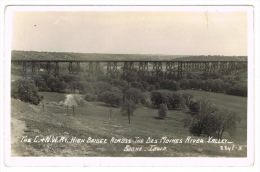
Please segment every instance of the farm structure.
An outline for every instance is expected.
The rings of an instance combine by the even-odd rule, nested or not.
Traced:
[[[247,70],[247,61],[136,61],[118,61],[108,60],[104,61],[94,60],[12,60],[12,65],[18,66],[23,77],[33,76],[43,71],[47,71],[48,75],[58,76],[63,73],[69,72],[68,73],[77,75],[81,72],[85,72],[91,75],[96,75],[100,73],[105,73],[111,76],[116,76],[120,75],[124,77],[130,77],[133,75],[138,74],[139,79],[144,79],[150,76],[157,78],[177,79],[178,80],[183,78],[183,76],[189,72],[195,72],[218,73],[225,74],[234,73],[242,70],[243,71]]]

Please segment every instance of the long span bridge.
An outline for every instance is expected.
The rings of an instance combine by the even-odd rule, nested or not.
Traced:
[[[85,72],[91,75],[95,75],[99,73],[104,72],[109,75],[113,76],[120,75],[131,77],[134,73],[137,73],[139,78],[142,79],[149,76],[156,77],[160,77],[181,79],[186,73],[191,72],[198,72],[217,73],[226,74],[243,70],[247,70],[247,61],[173,61],[175,60],[167,61],[141,61],[136,60],[132,61],[108,60],[12,60],[12,66],[18,66],[21,71],[22,76],[24,77],[36,75],[41,72],[46,71],[50,75],[56,77],[67,72],[70,74],[74,74],[76,75],[81,72]]]

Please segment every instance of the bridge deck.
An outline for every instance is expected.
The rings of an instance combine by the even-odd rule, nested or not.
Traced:
[[[11,60],[11,62],[177,62],[192,63],[196,62],[199,63],[216,62],[248,62],[246,61],[189,61],[173,60],[175,59],[171,60],[30,60],[22,59],[20,60]]]

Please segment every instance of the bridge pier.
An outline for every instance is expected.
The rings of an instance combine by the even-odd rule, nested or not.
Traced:
[[[69,62],[69,67],[68,67],[70,75],[71,74],[79,74],[80,70],[80,62]]]
[[[59,76],[59,63],[57,62],[47,62],[46,66],[47,70],[47,72],[50,76],[51,75],[55,77]]]
[[[100,73],[100,66],[99,62],[89,62],[89,65],[87,71],[88,71],[90,75],[95,75],[99,73]]]
[[[117,75],[117,62],[108,62],[107,65],[107,74],[113,77],[116,77]]]
[[[134,77],[134,62],[132,62],[126,61],[128,62],[124,62],[123,69],[123,78],[129,81]]]
[[[183,74],[183,62],[178,62],[178,67],[177,74],[177,78],[178,80],[182,78]]]
[[[220,62],[220,68],[219,69],[221,74],[227,74],[228,65],[227,62]]]
[[[175,66],[175,62],[166,62],[166,68],[165,77],[168,79],[175,79],[176,77]]]
[[[149,73],[148,62],[139,62],[139,72],[138,70],[139,78],[140,80],[145,79],[149,77]]]
[[[25,77],[27,76],[27,63],[29,62],[23,62],[22,65],[23,65],[22,76]]]
[[[158,61],[154,62],[153,63],[152,77],[157,80],[160,78],[163,78],[162,66],[162,62]]]

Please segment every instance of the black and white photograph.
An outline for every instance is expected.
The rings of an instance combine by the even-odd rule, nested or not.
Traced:
[[[141,158],[223,158],[226,163],[233,158],[237,160],[251,158],[253,144],[252,127],[254,115],[250,106],[252,99],[252,68],[252,45],[253,8],[249,6],[138,6],[99,6],[56,8],[46,6],[16,7],[9,6],[7,11],[10,28],[10,49],[9,53],[10,73],[10,89],[8,93],[10,97],[10,114],[7,114],[10,126],[9,144],[11,157],[78,157],[89,158],[94,157]]]

